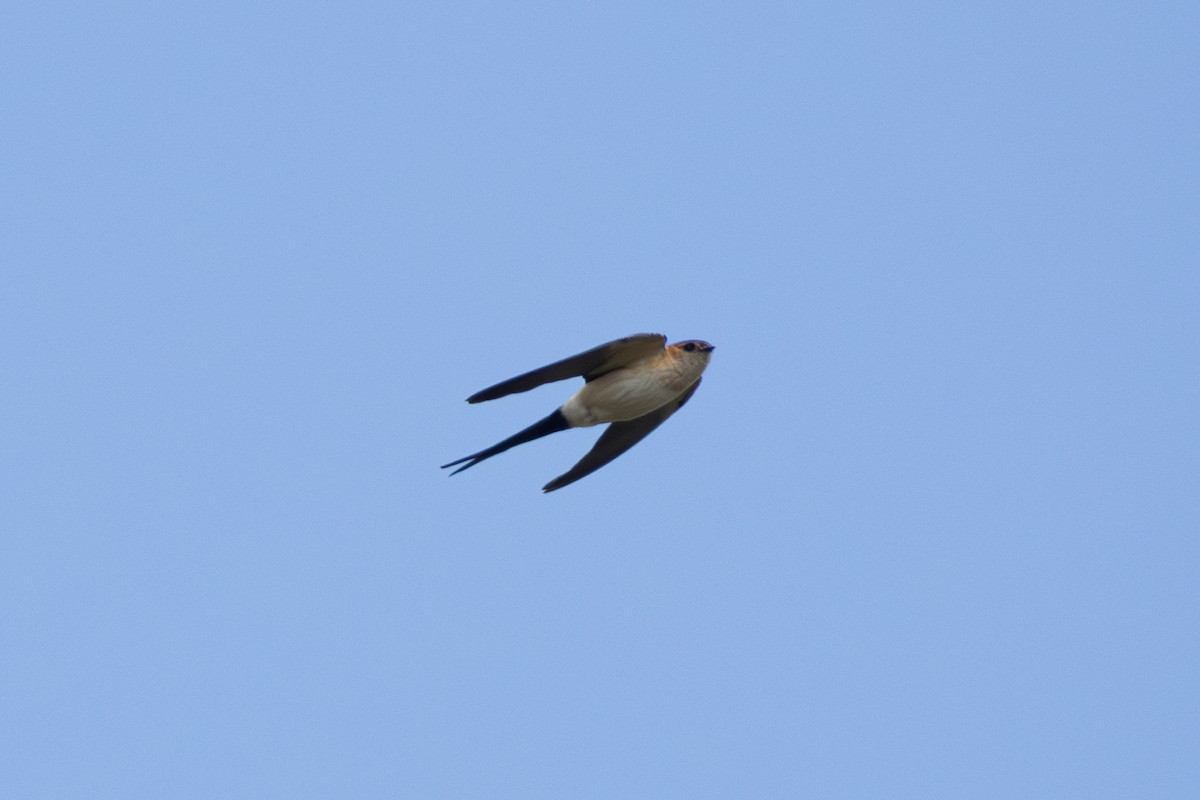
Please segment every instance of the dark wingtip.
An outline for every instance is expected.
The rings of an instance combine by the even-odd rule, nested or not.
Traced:
[[[492,386],[479,391],[473,394],[467,398],[467,402],[471,404],[475,404],[499,398],[504,396],[509,392],[497,391],[498,386]]]

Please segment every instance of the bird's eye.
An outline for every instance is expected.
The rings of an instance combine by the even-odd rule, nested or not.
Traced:
[[[683,345],[683,349],[688,352],[692,352],[696,350],[696,345],[690,342]]]

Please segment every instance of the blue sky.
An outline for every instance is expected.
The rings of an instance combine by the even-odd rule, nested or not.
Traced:
[[[1193,3],[1006,3],[1002,4],[198,3],[31,4],[8,11],[0,42],[5,74],[0,364],[3,377],[0,724],[3,797],[847,797],[1195,797],[1200,790],[1200,485],[1199,8]],[[549,413],[575,388],[566,383],[472,407],[463,398],[505,377],[639,330],[718,345],[701,392],[650,439],[588,479],[548,496],[538,490],[587,451],[597,431],[568,431],[510,451],[450,480],[437,465],[487,446]]]

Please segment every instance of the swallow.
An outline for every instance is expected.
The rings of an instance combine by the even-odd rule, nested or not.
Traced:
[[[637,334],[616,340],[512,378],[473,394],[466,402],[474,404],[530,390],[544,384],[576,377],[584,377],[585,385],[551,414],[512,436],[488,448],[443,465],[443,469],[462,464],[451,476],[515,446],[567,429],[611,423],[592,448],[573,468],[544,485],[543,492],[550,492],[573,483],[614,460],[652,432],[692,397],[699,385],[715,346],[701,340],[689,340],[666,346],[666,337],[660,334]]]

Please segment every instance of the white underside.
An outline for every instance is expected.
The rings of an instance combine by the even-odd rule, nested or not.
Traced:
[[[561,410],[571,427],[584,427],[611,422],[635,419],[659,408],[677,398],[695,379],[683,383],[680,375],[672,371],[623,369],[603,376],[585,385],[562,406]]]

